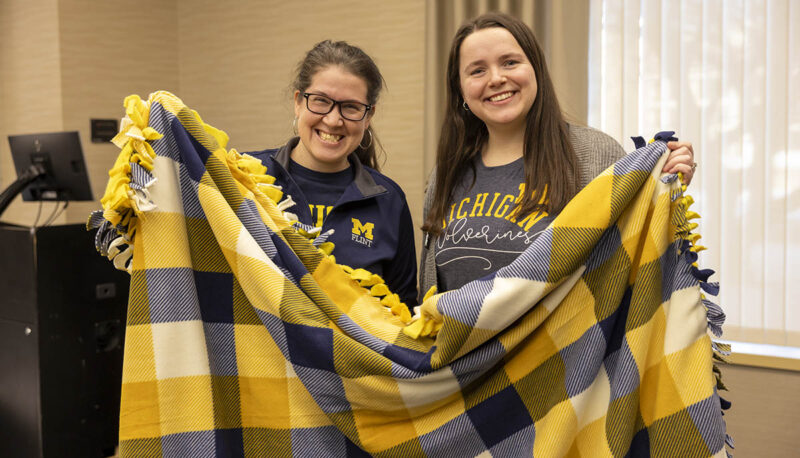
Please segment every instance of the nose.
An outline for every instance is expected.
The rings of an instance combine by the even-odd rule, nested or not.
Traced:
[[[490,78],[489,83],[494,86],[500,85],[506,82],[506,78],[499,67],[493,67],[489,70],[490,74]]]
[[[339,105],[333,107],[333,109],[327,114],[323,116],[323,120],[326,124],[334,126],[339,125],[343,123],[343,119],[339,110]]]

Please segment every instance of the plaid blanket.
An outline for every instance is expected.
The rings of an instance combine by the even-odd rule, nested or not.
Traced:
[[[328,244],[314,239],[312,230],[293,221],[291,196],[284,196],[259,161],[227,149],[228,135],[210,126],[172,94],[157,91],[146,102],[133,95],[125,99],[126,117],[114,142],[123,148],[103,198],[104,210],[91,215],[98,249],[131,275],[120,419],[121,456],[228,456],[726,456],[726,435],[713,359],[716,349],[707,331],[718,332],[724,315],[702,292],[715,294],[719,285],[706,282],[711,271],[698,269],[694,214],[676,176],[660,177],[670,133],[660,134],[593,180],[518,260],[490,276],[443,294],[430,295],[412,318],[377,275],[337,264]]]

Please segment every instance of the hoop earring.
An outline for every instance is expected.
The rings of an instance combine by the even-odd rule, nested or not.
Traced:
[[[466,101],[463,101],[462,104],[463,109],[468,112],[470,111],[470,110],[467,104],[466,105]]]
[[[366,133],[369,134],[369,141],[367,145],[366,146],[359,144],[360,147],[365,150],[372,146],[373,140],[373,135],[370,129],[368,129],[367,128]],[[363,138],[362,136],[362,140],[363,142]]]
[[[295,136],[299,135],[298,134],[298,130],[297,125],[298,119],[296,116],[293,120],[292,125],[292,129]]]

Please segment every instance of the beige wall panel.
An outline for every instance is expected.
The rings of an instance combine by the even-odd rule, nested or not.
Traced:
[[[134,4],[121,0],[102,1],[80,0],[61,0],[59,9],[61,36],[61,63],[64,130],[79,130],[95,198],[99,200],[103,194],[110,170],[120,150],[111,143],[91,143],[90,118],[120,119],[124,114],[123,99],[130,94],[138,94],[145,99],[151,91],[162,89],[178,92],[178,64],[177,7],[175,1],[141,0]],[[67,216],[68,222],[84,222],[89,212],[100,208],[98,202],[70,203]]]
[[[547,19],[537,23],[536,35],[546,52],[549,73],[552,79],[561,108],[568,121],[586,125],[588,116],[588,82],[587,78],[588,66],[587,48],[589,27],[589,6],[586,0],[567,2],[542,2],[541,15],[537,16]]]
[[[178,3],[178,18],[180,35],[180,98],[203,115],[205,121],[226,131],[232,138],[231,146],[243,151],[279,146],[290,137],[293,108],[289,87],[294,69],[306,51],[322,39],[345,40],[361,47],[375,59],[389,87],[379,100],[374,125],[387,153],[384,172],[400,184],[405,191],[417,226],[421,215],[423,162],[424,52],[425,2],[421,0],[397,2],[378,2],[363,0],[249,2],[245,8],[240,2],[204,0]]]
[[[0,0],[0,102],[0,113],[0,187],[4,188],[16,179],[7,139],[8,135],[62,130],[61,103],[61,78],[59,56],[58,4],[56,0]],[[39,203],[24,203],[19,196],[5,212],[2,219],[7,222],[30,225],[34,221]],[[45,204],[45,212],[49,211],[53,204]]]
[[[800,377],[798,372],[728,365],[723,367],[723,381],[730,390],[721,392],[723,397],[732,402],[732,407],[725,415],[729,434],[733,437],[736,447],[733,455],[744,457],[781,457],[800,456],[798,442],[800,431]]]

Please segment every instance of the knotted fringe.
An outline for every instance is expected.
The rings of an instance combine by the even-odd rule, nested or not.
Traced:
[[[134,242],[138,219],[145,217],[145,213],[158,207],[152,200],[148,189],[156,180],[152,173],[154,161],[156,154],[149,142],[160,139],[164,136],[149,125],[150,104],[136,95],[129,95],[123,102],[127,115],[122,119],[119,132],[111,141],[121,149],[114,166],[109,173],[110,177],[101,203],[104,209],[92,213],[87,222],[87,230],[96,229],[95,244],[97,251],[111,260],[117,269],[131,272]],[[288,210],[296,205],[291,196],[284,193],[281,186],[275,184],[275,177],[267,173],[267,168],[255,157],[230,149],[226,154],[227,165],[232,174],[243,187],[273,201],[297,233],[309,239],[317,249],[335,263],[334,244],[328,241],[333,229],[321,234],[321,228],[301,223],[296,215]],[[338,265],[374,297],[382,298],[380,302],[389,311],[407,324],[414,322],[406,304],[401,302],[397,294],[391,292],[382,277],[362,269],[356,269],[343,265]],[[419,328],[405,333],[414,337],[435,335],[441,327],[441,322],[427,324],[420,322]],[[203,122],[205,130],[214,137],[223,148],[227,143],[227,134]]]
[[[694,202],[693,196],[686,194],[687,187],[683,182],[683,174],[679,172],[662,177],[662,183],[672,183],[680,179],[681,185],[675,189],[669,197],[677,206],[673,214],[672,224],[676,227],[676,238],[682,239],[677,253],[689,265],[692,275],[698,282],[699,287],[707,294],[716,297],[719,293],[720,287],[718,282],[708,282],[709,278],[716,272],[711,269],[701,269],[698,264],[698,253],[708,248],[697,243],[703,237],[698,233],[694,232],[699,224],[691,221],[701,217],[698,213],[688,209]],[[717,338],[722,337],[722,326],[726,318],[721,306],[707,299],[705,295],[701,293],[701,301],[706,309],[707,325],[709,331]],[[730,355],[730,345],[712,340],[713,359],[720,363],[727,363],[725,357]],[[720,368],[716,363],[713,367],[717,390],[728,390],[723,382]],[[659,133],[651,140],[677,141],[673,131],[665,131]],[[636,148],[644,146],[646,141],[641,137],[632,137]],[[721,410],[727,410],[731,407],[731,403],[720,396]],[[734,448],[733,439],[726,433],[726,445],[732,449]],[[727,451],[728,457],[733,456]]]
[[[275,177],[267,174],[267,167],[262,164],[260,160],[248,155],[243,155],[233,150],[228,153],[229,167],[245,174],[251,185],[261,191],[276,204],[279,210],[283,211],[286,218],[291,221],[293,226],[297,233],[311,240],[313,246],[317,247],[320,252],[328,257],[331,261],[336,262],[333,252],[335,245],[327,240],[335,231],[331,230],[321,233],[321,228],[299,222],[296,215],[287,211],[296,204],[289,195],[284,195],[281,187],[274,184]],[[381,298],[380,303],[394,315],[400,318],[403,323],[408,324],[412,322],[412,317],[406,304],[402,302],[397,294],[390,291],[383,278],[364,269],[354,269],[346,265],[336,264],[341,268],[355,281],[369,292],[371,296]],[[235,174],[241,181],[241,175]],[[432,335],[429,331],[427,335]]]
[[[113,143],[122,149],[114,165],[109,172],[109,180],[101,202],[103,209],[92,213],[87,222],[87,230],[96,229],[95,246],[98,251],[112,261],[116,268],[130,272],[133,252],[133,240],[137,227],[138,219],[145,212],[155,208],[148,189],[156,180],[152,173],[154,160],[156,155],[149,142],[161,138],[162,135],[148,125],[150,106],[136,95],[130,95],[124,101],[126,115],[121,121],[119,133],[112,139]]]

